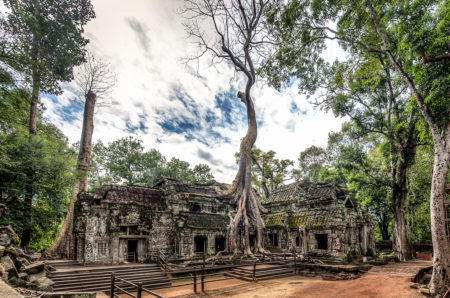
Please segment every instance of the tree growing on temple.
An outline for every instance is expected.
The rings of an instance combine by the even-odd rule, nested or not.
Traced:
[[[44,253],[48,257],[52,257],[70,259],[74,257],[73,223],[74,209],[78,194],[88,190],[88,175],[92,151],[92,139],[94,128],[94,112],[96,104],[100,98],[104,98],[110,93],[116,82],[116,78],[109,65],[93,55],[88,53],[86,62],[76,71],[75,78],[76,83],[84,98],[84,111],[82,129],[76,168],[74,176],[74,181],[69,208],[62,228],[57,238],[50,248]]]
[[[0,57],[1,61],[7,64],[23,75],[25,84],[31,89],[31,100],[29,120],[29,137],[30,143],[34,143],[37,132],[36,123],[40,91],[55,94],[61,93],[60,82],[73,80],[73,67],[84,63],[85,47],[88,41],[82,34],[84,25],[95,16],[90,0],[70,0],[66,1],[44,0],[3,0],[5,5],[9,11],[6,18],[2,24],[2,31],[3,41],[0,47],[1,51]],[[23,221],[24,228],[21,239],[21,245],[26,248],[30,240],[32,228],[31,214],[34,191],[33,184],[35,170],[32,162],[27,174]],[[30,150],[30,160],[33,161],[33,150]]]
[[[267,54],[269,41],[263,25],[263,14],[269,1],[257,0],[231,0],[227,1],[219,0],[186,0],[183,14],[186,18],[185,28],[189,38],[197,43],[199,50],[199,54],[191,59],[197,59],[206,54],[211,55],[213,62],[225,61],[233,66],[236,72],[244,74],[246,81],[245,89],[236,95],[246,108],[248,123],[247,132],[240,145],[238,171],[229,191],[225,194],[231,196],[231,203],[236,205],[236,210],[234,214],[229,214],[230,220],[227,231],[226,251],[237,254],[240,249],[247,255],[251,255],[249,235],[250,222],[252,222],[256,232],[256,251],[264,252],[264,236],[265,224],[261,215],[265,210],[262,206],[251,184],[251,172],[252,166],[251,151],[257,137],[257,124],[254,105],[251,95],[251,90],[257,79],[257,68]]]

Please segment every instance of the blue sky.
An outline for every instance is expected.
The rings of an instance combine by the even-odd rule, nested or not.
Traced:
[[[92,0],[97,17],[86,26],[86,34],[90,41],[89,49],[96,55],[109,62],[117,75],[117,85],[111,94],[102,100],[109,104],[96,110],[95,119],[94,141],[101,139],[107,143],[119,138],[131,135],[141,138],[147,149],[155,148],[168,157],[175,157],[188,161],[192,164],[205,163],[211,167],[217,180],[228,183],[232,182],[236,169],[234,155],[238,150],[240,140],[246,133],[246,109],[236,96],[237,91],[244,88],[245,82],[241,76],[235,76],[229,65],[221,64],[211,67],[206,58],[197,64],[184,65],[180,60],[196,50],[185,37],[180,16],[176,12],[183,1],[137,0],[130,1],[110,0]],[[326,146],[328,132],[339,130],[343,120],[313,108],[303,96],[297,94],[294,80],[282,94],[259,82],[252,89],[259,128],[257,146],[264,150],[275,150],[280,158],[297,159],[300,152],[311,145]],[[57,125],[68,136],[71,143],[79,141],[81,130],[82,107],[72,99],[76,98],[72,84],[65,86],[66,93],[57,96],[42,94],[42,102],[46,107],[46,116]],[[331,59],[344,56],[335,43],[331,44],[326,54]]]

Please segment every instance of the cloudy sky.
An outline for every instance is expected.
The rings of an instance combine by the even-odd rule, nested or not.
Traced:
[[[98,109],[95,115],[94,141],[100,140],[107,143],[126,136],[135,136],[141,138],[146,149],[155,148],[168,158],[175,157],[188,161],[192,164],[205,163],[211,167],[217,180],[230,183],[236,172],[234,153],[238,151],[240,140],[246,133],[246,117],[244,107],[236,97],[237,91],[245,88],[241,77],[233,80],[233,71],[225,64],[212,67],[206,61],[200,62],[199,73],[179,61],[194,50],[192,45],[186,40],[181,17],[176,13],[183,1],[169,0],[92,0],[97,17],[86,26],[86,34],[90,41],[90,49],[96,55],[109,62],[117,75],[117,86],[107,99],[112,105]],[[299,153],[311,145],[326,146],[328,132],[339,130],[343,121],[312,107],[303,96],[297,94],[295,84],[281,94],[259,82],[253,89],[253,95],[259,128],[256,146],[264,150],[275,150],[279,158],[297,160]],[[71,143],[79,141],[81,128],[82,107],[70,100],[75,96],[68,91],[60,96],[42,95],[42,102],[46,108],[46,116],[58,126],[68,137]],[[343,55],[335,44],[330,44],[326,54],[329,60]]]

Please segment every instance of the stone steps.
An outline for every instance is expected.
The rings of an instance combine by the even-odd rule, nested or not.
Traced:
[[[111,271],[117,277],[115,281],[116,285],[128,291],[134,291],[137,289],[131,285],[120,280],[123,279],[129,282],[136,283],[141,282],[144,288],[150,289],[168,286],[171,284],[167,277],[166,273],[162,271],[156,264],[149,264],[147,265],[130,265],[114,266],[96,267],[91,269],[85,266],[81,269],[75,268],[72,270],[68,269],[62,270],[57,270],[50,273],[50,279],[56,283],[53,287],[55,292],[78,292],[101,291],[109,291],[111,283]]]

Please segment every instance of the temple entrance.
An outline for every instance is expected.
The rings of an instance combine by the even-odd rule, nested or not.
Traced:
[[[129,262],[136,262],[138,258],[137,257],[137,252],[138,240],[128,240],[127,243],[127,252],[126,257],[125,259]]]

